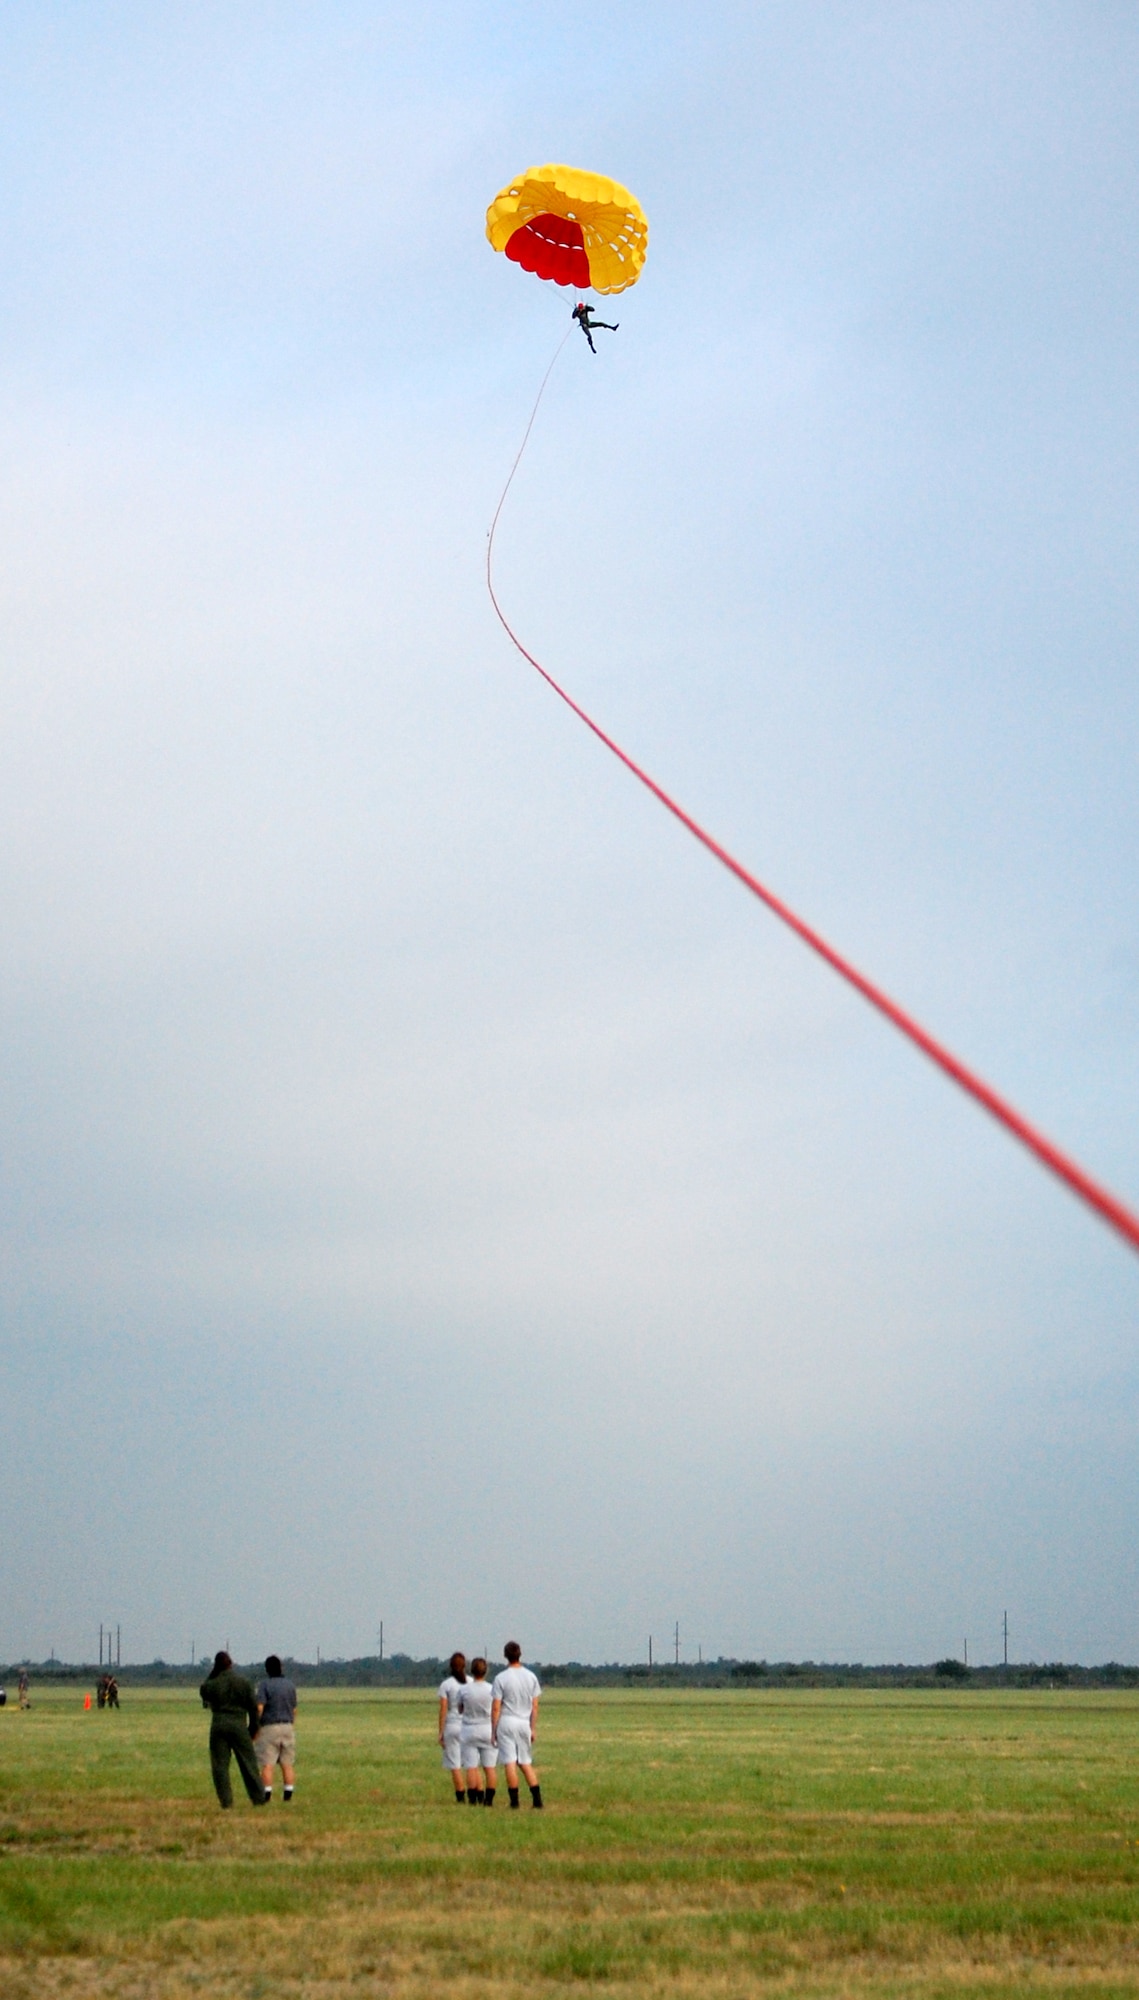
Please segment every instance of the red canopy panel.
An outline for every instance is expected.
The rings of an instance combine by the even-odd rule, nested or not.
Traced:
[[[551,214],[540,214],[516,230],[506,244],[504,255],[538,277],[564,286],[582,289],[590,286],[591,279],[581,226],[575,220]]]

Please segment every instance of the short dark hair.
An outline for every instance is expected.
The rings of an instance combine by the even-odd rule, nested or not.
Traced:
[[[475,1680],[484,1679],[487,1671],[487,1660],[481,1656],[476,1656],[471,1663],[471,1671]]]
[[[229,1652],[220,1649],[216,1654],[211,1672],[211,1677],[232,1668],[233,1662]]]
[[[283,1677],[283,1667],[280,1657],[274,1654],[267,1657],[264,1662],[266,1674],[271,1677]]]
[[[521,1658],[521,1646],[515,1641],[508,1641],[504,1647],[504,1658],[511,1664],[519,1662]]]

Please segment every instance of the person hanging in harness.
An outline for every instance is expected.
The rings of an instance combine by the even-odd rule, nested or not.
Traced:
[[[572,318],[577,321],[589,344],[592,352],[597,353],[592,338],[592,331],[598,328],[617,331],[619,323],[613,324],[602,322],[593,317],[593,309],[590,303],[581,301],[573,309]]]

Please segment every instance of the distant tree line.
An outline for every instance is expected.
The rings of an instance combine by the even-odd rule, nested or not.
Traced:
[[[1109,1688],[1139,1686],[1139,1666],[1111,1662],[1091,1668],[1058,1662],[968,1667],[958,1659],[945,1658],[929,1665],[797,1662],[721,1658],[699,1664],[602,1664],[532,1662],[546,1686],[761,1689],[797,1687],[942,1688],[967,1685],[974,1688],[1029,1687]],[[445,1660],[434,1658],[417,1659],[398,1653],[390,1657],[324,1660],[318,1663],[289,1659],[284,1662],[288,1675],[301,1687],[435,1687],[449,1670]],[[116,1672],[121,1686],[198,1685],[212,1662],[205,1657],[195,1665],[168,1663],[162,1660],[121,1666]],[[99,1669],[90,1663],[49,1662],[23,1661],[0,1667],[0,1684],[14,1680],[22,1664],[42,1683],[83,1683],[97,1676]],[[242,1670],[255,1675],[262,1671],[262,1661],[247,1662]]]

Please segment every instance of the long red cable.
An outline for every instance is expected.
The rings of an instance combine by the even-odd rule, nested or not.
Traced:
[[[846,959],[737,860],[607,734],[520,641],[503,612],[494,589],[492,563],[495,535],[502,509],[528,441],[550,375],[565,343],[563,338],[543,378],[521,444],[501,494],[488,536],[486,572],[488,591],[497,616],[513,645],[564,703],[651,794],[764,905],[1027,1148],[1027,1149],[1139,1252],[1139,1216],[1097,1182]]]

